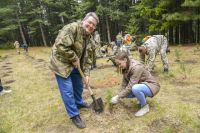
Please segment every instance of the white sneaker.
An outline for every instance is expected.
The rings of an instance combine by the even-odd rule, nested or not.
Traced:
[[[0,97],[1,96],[8,93],[12,92],[12,90],[7,90],[3,89],[0,93]]]
[[[139,111],[135,113],[135,116],[140,117],[138,116],[143,116],[145,114],[149,112],[149,105],[147,103],[146,105],[139,110]]]

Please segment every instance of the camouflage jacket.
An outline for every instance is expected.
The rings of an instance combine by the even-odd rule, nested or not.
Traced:
[[[123,77],[121,87],[118,93],[118,94],[120,98],[124,98],[124,97],[128,96],[131,91],[132,87],[136,84],[143,84],[147,85],[150,89],[154,97],[157,93],[158,93],[160,89],[160,85],[159,84],[156,80],[145,67],[144,65],[133,59],[130,59],[130,63],[128,69],[123,73]]]
[[[122,43],[123,39],[123,36],[120,34],[119,33],[116,37],[116,41],[121,41]]]
[[[166,40],[166,37],[163,35],[154,35],[148,39],[148,40],[142,45],[146,48],[148,56],[147,58],[147,62],[146,62],[148,67],[151,72],[152,70],[152,69],[154,65],[154,61],[156,57],[156,55],[159,51],[160,52],[162,45],[168,45],[165,40]],[[141,56],[140,57],[141,62],[144,62],[145,60],[145,55]]]
[[[94,40],[97,45],[101,44],[100,43],[100,35],[99,34],[95,34],[94,36]]]
[[[19,42],[15,42],[14,45],[15,48],[19,48],[20,46]]]
[[[50,59],[50,69],[55,73],[65,78],[67,78],[70,74],[74,67],[72,63],[73,62],[74,62],[78,59],[80,59],[80,64],[85,75],[89,75],[89,67],[91,63],[91,59],[89,59],[88,55],[89,41],[91,36],[86,34],[83,28],[82,27],[82,23],[80,22],[75,22],[65,26],[60,30],[58,35],[52,48],[52,51]],[[86,48],[84,56],[85,57],[81,58],[84,52],[83,53],[85,47],[85,50]]]

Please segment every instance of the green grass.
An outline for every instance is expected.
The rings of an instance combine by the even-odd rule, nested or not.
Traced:
[[[136,99],[124,99],[118,104],[113,106],[109,104],[111,97],[117,94],[117,91],[120,86],[119,84],[122,76],[116,73],[114,68],[111,62],[106,62],[107,58],[99,59],[97,61],[97,65],[102,69],[96,69],[91,72],[91,86],[93,86],[96,97],[101,97],[106,105],[104,113],[100,114],[95,114],[93,111],[84,109],[80,110],[82,119],[86,122],[87,128],[80,130],[75,127],[70,120],[67,115],[55,81],[54,76],[48,68],[48,62],[51,49],[49,48],[38,47],[30,48],[29,56],[26,56],[22,50],[21,55],[17,55],[15,50],[0,50],[0,77],[6,74],[10,74],[7,76],[2,78],[3,85],[11,89],[12,93],[0,97],[0,133],[103,133],[159,133],[198,133],[200,130],[200,79],[200,72],[199,68],[200,64],[200,51],[198,50],[194,51],[194,47],[188,46],[171,47],[171,52],[168,56],[169,60],[169,74],[162,74],[162,63],[158,54],[155,63],[155,75],[161,86],[160,92],[153,98],[147,98],[150,105],[150,112],[145,116],[138,118],[133,115],[139,109]],[[89,94],[88,90],[84,90],[83,98],[90,103],[92,100]],[[176,49],[181,53],[179,57],[182,62],[176,62]],[[136,60],[139,57],[137,52],[133,52],[133,56]],[[12,83],[6,85],[6,81],[16,80]],[[10,70],[6,70],[5,65],[13,69]],[[184,67],[181,68],[180,63],[184,62]],[[38,59],[45,60],[41,62]],[[112,108],[112,112],[108,111]],[[11,74],[7,72],[12,71]]]

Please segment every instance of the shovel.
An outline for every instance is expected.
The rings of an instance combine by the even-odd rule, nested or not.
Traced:
[[[92,109],[96,112],[99,113],[103,112],[104,107],[102,99],[100,98],[95,99],[95,98],[94,94],[89,85],[86,85],[86,87],[89,91],[93,101],[91,105]],[[78,69],[80,74],[83,79],[85,78],[85,77],[79,65]]]

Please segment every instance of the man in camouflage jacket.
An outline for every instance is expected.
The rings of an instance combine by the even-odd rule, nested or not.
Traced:
[[[89,107],[88,106],[84,101],[82,97],[83,88],[83,84],[81,76],[77,68],[80,66],[83,71],[85,75],[84,81],[86,85],[88,84],[89,80],[89,68],[91,61],[88,57],[88,50],[87,52],[89,42],[91,35],[90,35],[94,30],[99,22],[98,16],[93,12],[89,12],[91,13],[86,14],[85,18],[80,22],[77,22],[71,23],[65,26],[60,30],[58,35],[52,48],[52,51],[50,59],[50,68],[55,74],[59,89],[67,112],[73,123],[79,128],[85,128],[85,124],[84,123],[81,119],[79,113],[79,108],[85,107]]]
[[[168,60],[166,52],[168,46],[168,42],[166,37],[163,35],[154,35],[152,36],[148,36],[150,37],[146,40],[145,40],[144,44],[140,47],[139,48],[140,55],[140,59],[142,63],[145,63],[145,54],[148,55],[146,63],[149,70],[150,71],[152,71],[154,66],[155,59],[157,54],[160,52],[161,58],[163,64],[164,70],[163,68],[164,72],[168,72]]]

